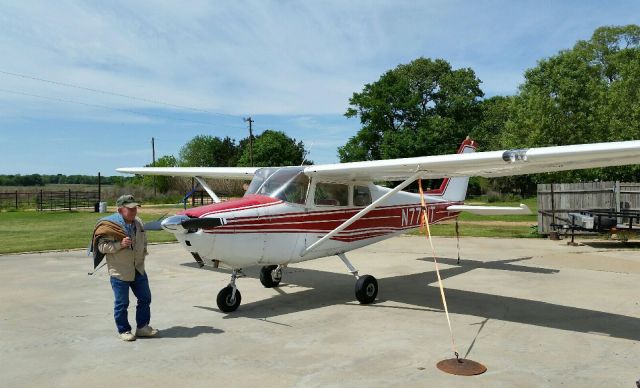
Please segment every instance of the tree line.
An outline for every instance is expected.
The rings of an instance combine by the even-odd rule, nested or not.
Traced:
[[[589,40],[580,40],[570,49],[563,50],[553,56],[539,60],[536,67],[524,71],[524,80],[515,95],[484,98],[480,80],[471,68],[455,69],[444,59],[420,58],[387,71],[376,81],[366,85],[351,97],[344,116],[360,118],[361,129],[343,146],[338,149],[339,159],[344,162],[454,153],[458,143],[468,135],[477,140],[481,151],[640,139],[640,27],[636,25],[599,27]],[[640,165],[600,169],[582,170],[485,180],[476,178],[473,183],[501,191],[514,191],[524,195],[535,194],[536,183],[592,181],[596,179],[638,181]]]
[[[80,175],[65,175],[61,174],[51,175],[32,174],[24,175],[17,174],[15,175],[0,175],[0,186],[42,186],[50,184],[75,184],[98,185],[98,176]],[[119,176],[108,176],[101,179],[102,184],[111,185],[125,184],[131,178]]]
[[[238,141],[229,137],[221,138],[209,135],[199,135],[190,140],[181,148],[177,157],[173,155],[166,155],[161,157],[154,163],[146,166],[167,167],[187,166],[196,167],[244,167],[289,166],[313,163],[306,159],[307,152],[303,142],[287,136],[284,132],[269,129],[256,136],[252,137],[250,145],[248,136]],[[158,177],[144,176],[136,179],[146,186],[155,186],[160,192],[164,193],[179,185],[180,178],[157,176]]]

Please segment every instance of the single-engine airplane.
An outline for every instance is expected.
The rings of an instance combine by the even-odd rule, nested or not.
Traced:
[[[241,295],[236,285],[239,270],[248,266],[261,265],[260,280],[265,287],[277,287],[282,279],[282,269],[289,264],[334,255],[339,257],[356,279],[355,294],[361,304],[374,302],[378,292],[377,280],[372,275],[359,275],[344,253],[420,227],[425,210],[429,224],[456,218],[462,210],[478,214],[529,214],[530,210],[524,205],[517,207],[489,207],[464,205],[469,176],[496,177],[577,169],[636,164],[640,163],[640,141],[615,142],[481,152],[475,152],[477,144],[467,137],[462,143],[457,154],[309,166],[255,168],[209,167],[154,167],[118,168],[118,172],[147,175],[182,176],[195,178],[216,203],[186,210],[163,220],[158,228],[171,232],[200,264],[204,258],[220,261],[232,269],[230,283],[217,295],[217,306],[224,312],[236,311],[241,302]],[[222,202],[202,178],[252,180],[243,198]],[[440,189],[426,191],[424,209],[419,194],[401,191],[417,179],[443,179]],[[393,189],[376,185],[373,181],[403,181]]]

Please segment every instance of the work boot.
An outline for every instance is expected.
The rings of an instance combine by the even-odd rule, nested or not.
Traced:
[[[136,332],[136,336],[139,337],[154,337],[160,332],[156,329],[153,329],[151,326],[147,325],[141,328],[137,328]]]
[[[128,341],[126,342],[134,341],[136,340],[136,336],[131,333],[131,331],[125,331],[127,332],[120,333],[119,336],[123,341]]]

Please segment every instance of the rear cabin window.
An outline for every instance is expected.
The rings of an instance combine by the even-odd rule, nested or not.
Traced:
[[[355,185],[353,193],[353,206],[366,206],[372,203],[370,191],[367,186],[359,186]]]
[[[315,204],[323,206],[348,206],[348,185],[329,183],[317,183],[315,193]]]

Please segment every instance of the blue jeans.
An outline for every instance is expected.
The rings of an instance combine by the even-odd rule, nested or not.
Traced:
[[[114,316],[117,328],[119,333],[131,331],[131,327],[128,320],[129,292],[130,287],[138,301],[136,308],[136,317],[137,329],[146,326],[150,321],[150,312],[151,294],[148,281],[147,274],[142,275],[137,270],[134,281],[129,282],[118,279],[114,277],[110,278],[111,285],[114,292],[115,299],[114,308]]]

